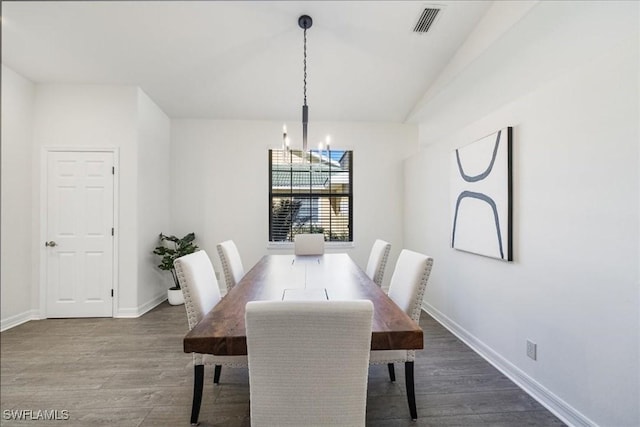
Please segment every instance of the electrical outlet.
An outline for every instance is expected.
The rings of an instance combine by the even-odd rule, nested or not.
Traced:
[[[533,360],[537,360],[537,344],[529,340],[527,340],[527,346],[526,350],[527,356]]]

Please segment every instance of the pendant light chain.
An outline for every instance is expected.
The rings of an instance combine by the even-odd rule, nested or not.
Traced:
[[[307,152],[308,147],[307,143],[308,125],[308,114],[309,116],[307,101],[307,87],[306,89],[307,81],[307,29],[312,26],[312,20],[310,16],[306,15],[299,16],[298,22],[299,26],[304,29],[304,48],[303,52],[304,56],[303,61],[304,70],[303,85],[304,103],[303,101],[302,112],[303,148],[303,152]]]
[[[307,105],[307,30],[308,29],[304,28],[304,58],[303,62],[304,68],[304,79],[303,77],[304,86],[303,90],[304,96],[304,105]]]

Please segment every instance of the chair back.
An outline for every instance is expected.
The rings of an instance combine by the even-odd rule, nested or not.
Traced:
[[[227,291],[231,290],[241,279],[244,275],[244,270],[238,249],[232,240],[227,240],[217,245],[218,254],[220,259],[224,274]]]
[[[222,299],[213,267],[209,258],[204,250],[200,250],[191,254],[179,258],[174,261],[174,265],[176,272],[184,297],[190,331],[203,317]]]
[[[391,244],[383,240],[377,239],[372,247],[365,272],[369,278],[371,278],[378,286],[382,285],[385,269],[391,247]]]
[[[346,301],[253,301],[246,304],[246,326],[249,367],[251,425],[256,426],[301,426],[305,425],[324,426],[365,426],[367,384],[373,310],[372,301],[364,300]]]
[[[433,263],[433,258],[419,253],[404,249],[401,252],[397,261],[390,283],[388,292],[388,296],[415,321],[419,321],[421,308],[427,283],[429,278]]]
[[[295,235],[294,240],[295,255],[320,255],[324,254],[324,249],[325,243],[324,238],[324,234],[316,233],[314,234],[299,234]]]

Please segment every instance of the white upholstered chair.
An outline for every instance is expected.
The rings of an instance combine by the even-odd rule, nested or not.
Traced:
[[[211,261],[203,249],[194,253],[178,258],[174,262],[176,272],[184,297],[190,331],[221,299],[220,292]],[[191,424],[197,424],[201,404],[204,378],[204,365],[215,365],[214,383],[218,384],[222,366],[231,367],[248,367],[247,356],[217,356],[206,354],[193,353],[194,377],[194,387],[191,420]]]
[[[382,285],[385,269],[391,247],[391,244],[383,240],[377,239],[372,247],[365,272],[369,278],[371,278],[378,286]]]
[[[217,245],[217,249],[223,270],[224,274],[227,291],[231,290],[240,280],[244,275],[244,270],[238,250],[235,244],[232,240],[227,240]]]
[[[324,234],[316,233],[318,234],[296,234],[294,238],[294,249],[295,255],[320,255],[324,254],[324,249],[325,243],[324,238]]]
[[[419,253],[404,249],[399,256],[391,279],[388,296],[417,323],[420,318],[421,308],[427,283],[429,278],[433,263],[433,258]],[[414,370],[415,350],[385,350],[381,351],[371,351],[370,364],[387,364],[391,381],[395,381],[395,374],[394,363],[405,362],[405,374],[407,398],[412,420],[417,420],[417,412],[415,400],[414,377]]]
[[[373,307],[370,300],[352,301],[253,301],[246,304],[246,326],[249,369],[251,426],[365,426],[366,401]]]

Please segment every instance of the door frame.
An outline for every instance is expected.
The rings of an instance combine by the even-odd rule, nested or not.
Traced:
[[[48,184],[48,154],[52,152],[103,152],[112,153],[114,170],[119,172],[119,147],[104,148],[96,147],[74,146],[69,147],[63,146],[45,146],[41,148],[40,171],[40,229],[38,245],[39,251],[39,319],[47,319],[47,253],[43,243],[47,240],[47,206]],[[113,244],[113,287],[114,295],[112,299],[112,319],[118,313],[119,277],[118,278],[119,256],[118,252],[119,244],[119,173],[114,173],[113,188],[113,225],[114,229]]]

